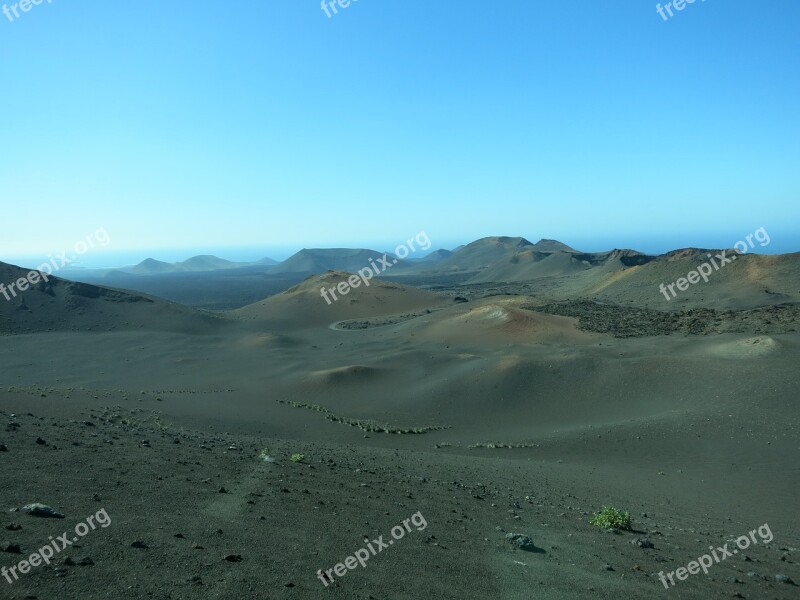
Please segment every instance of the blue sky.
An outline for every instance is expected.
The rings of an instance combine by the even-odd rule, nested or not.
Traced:
[[[358,0],[329,19],[316,0],[245,0],[238,2],[53,0],[33,7],[12,21],[0,13],[0,86],[3,91],[0,259],[61,251],[103,226],[113,241],[104,251],[172,259],[207,250],[238,260],[320,246],[389,248],[424,229],[436,247],[449,247],[491,234],[556,238],[587,251],[629,246],[651,252],[690,245],[727,247],[762,225],[771,233],[771,252],[800,251],[800,3],[794,1],[699,0],[664,22],[651,2],[505,0],[501,2]]]

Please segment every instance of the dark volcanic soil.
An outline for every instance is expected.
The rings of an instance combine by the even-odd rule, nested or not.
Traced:
[[[635,502],[626,502],[633,510],[633,532],[608,533],[587,523],[602,497],[591,483],[572,486],[554,481],[552,464],[370,449],[192,431],[175,426],[153,411],[117,407],[80,411],[69,419],[0,411],[2,498],[4,512],[34,502],[45,502],[66,515],[64,520],[42,519],[16,512],[5,512],[0,538],[20,547],[20,553],[0,553],[2,565],[11,566],[102,508],[111,518],[111,526],[95,530],[56,556],[51,566],[41,566],[12,584],[0,579],[1,599],[168,599],[383,598],[651,598],[666,593],[655,573],[674,570],[736,536],[763,524],[718,516],[699,528],[695,517],[644,494]],[[776,573],[798,577],[796,540],[776,531],[775,540],[712,567],[709,576],[694,575],[669,592],[674,598],[797,598],[796,587],[774,581]],[[425,521],[391,546],[326,588],[317,577],[317,569],[330,569],[365,545],[364,538],[389,540],[391,528],[419,512]],[[524,552],[505,540],[506,533],[530,535],[536,547]],[[265,462],[259,455],[266,446],[276,462]],[[303,453],[302,463],[289,460],[293,453]]]

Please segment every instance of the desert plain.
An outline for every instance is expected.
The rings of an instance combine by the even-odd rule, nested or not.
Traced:
[[[319,290],[350,280],[372,251],[302,253],[291,262],[193,272],[94,273],[75,281],[55,275],[10,300],[0,299],[0,564],[10,568],[99,510],[107,511],[111,524],[92,530],[42,565],[0,583],[0,597],[10,600],[91,599],[351,599],[798,598],[800,458],[800,254],[745,254],[667,301],[658,285],[677,281],[719,251],[688,248],[653,257],[627,249],[587,255],[556,241],[492,236],[420,262],[400,261],[389,271],[327,304]],[[407,527],[402,539],[331,581],[320,575],[414,515],[424,516],[424,527]],[[748,548],[665,587],[662,577],[766,524],[774,539],[753,536]],[[630,513],[630,529],[606,529],[589,522],[606,505]],[[65,518],[38,518],[19,509],[42,502]],[[0,281],[25,277],[27,269],[0,263]],[[514,533],[531,539],[523,548]]]

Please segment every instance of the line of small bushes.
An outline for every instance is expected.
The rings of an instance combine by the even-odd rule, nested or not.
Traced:
[[[371,420],[353,419],[336,415],[326,408],[315,404],[309,404],[293,401],[281,400],[277,400],[277,402],[299,408],[316,411],[324,414],[327,420],[358,428],[366,432],[394,434],[424,434],[428,432],[449,429],[449,426],[407,427],[402,428],[376,422]]]

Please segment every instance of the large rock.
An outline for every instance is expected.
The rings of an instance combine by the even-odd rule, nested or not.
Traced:
[[[64,519],[65,515],[56,511],[52,508],[46,505],[38,503],[31,503],[23,507],[20,511],[36,517],[47,518]]]

